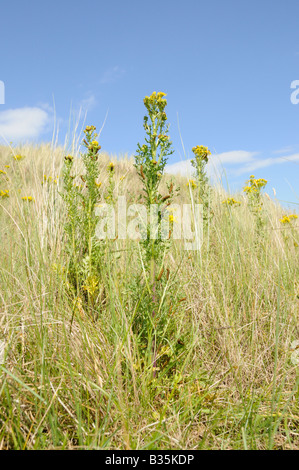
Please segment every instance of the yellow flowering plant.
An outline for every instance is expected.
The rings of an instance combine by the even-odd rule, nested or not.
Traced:
[[[13,155],[13,159],[16,161],[20,161],[24,159],[25,157],[26,156],[19,154],[15,154],[17,155]]]
[[[212,214],[210,208],[210,187],[208,179],[206,172],[206,164],[208,163],[209,157],[211,153],[208,147],[202,146],[197,146],[192,148],[192,151],[195,157],[191,161],[192,166],[195,168],[195,174],[196,180],[195,184],[197,188],[196,199],[196,203],[202,204],[203,208],[203,221],[206,227],[207,226]]]
[[[241,205],[241,202],[237,201],[233,198],[227,198],[226,200],[222,201],[222,204],[225,204],[227,206],[237,206]]]
[[[0,190],[0,197],[4,199],[4,198],[8,198],[10,197],[9,192],[9,190],[7,189],[3,190]]]
[[[298,219],[298,216],[295,214],[290,214],[288,215],[284,215],[282,219],[280,219],[280,222],[283,224],[290,224],[297,219]]]
[[[138,144],[135,159],[135,166],[143,187],[143,201],[149,213],[154,205],[156,209],[156,236],[152,238],[150,223],[145,228],[145,236],[141,243],[143,250],[143,264],[145,268],[146,282],[147,289],[143,290],[144,294],[140,297],[140,281],[136,281],[136,300],[139,296],[140,309],[133,322],[133,330],[138,336],[138,341],[146,352],[150,347],[152,360],[154,378],[158,369],[158,352],[164,343],[170,340],[171,332],[174,325],[167,316],[168,310],[166,306],[167,300],[165,294],[165,287],[168,282],[169,273],[166,277],[167,270],[164,269],[165,255],[170,245],[170,232],[167,237],[162,232],[163,220],[167,215],[167,209],[179,188],[174,188],[173,181],[167,182],[167,194],[163,194],[160,190],[160,185],[168,158],[173,152],[171,142],[168,135],[169,127],[166,123],[167,119],[165,110],[167,103],[166,94],[162,92],[154,92],[149,96],[144,97],[144,104],[148,114],[144,118],[143,125],[146,135],[144,144]],[[174,215],[167,216],[171,228],[175,222]]]
[[[197,185],[195,180],[193,179],[189,179],[188,183],[185,185],[189,188],[193,189],[193,190],[197,188]]]
[[[111,161],[110,161],[107,168],[108,176],[108,183],[106,192],[104,197],[107,203],[112,204],[114,204],[114,199],[115,179],[115,164]]]
[[[161,226],[163,215],[166,207],[170,204],[175,192],[178,188],[175,191],[173,183],[167,184],[168,194],[162,194],[159,190],[160,183],[164,172],[167,159],[173,152],[171,148],[172,144],[168,136],[169,126],[166,125],[167,117],[165,111],[167,101],[165,98],[166,94],[162,92],[153,92],[149,98],[147,95],[143,101],[149,115],[144,117],[144,128],[146,133],[145,144],[141,145],[138,143],[137,151],[135,157],[135,167],[142,183],[144,195],[144,202],[148,210],[153,205],[157,205],[158,213],[158,237],[155,239],[150,239],[149,226],[147,228],[147,236],[143,244],[145,252],[145,262],[151,264],[151,278],[154,279],[155,265],[160,257],[167,243],[162,239]]]
[[[81,296],[83,299],[87,297],[88,304],[94,309],[94,296],[96,289],[87,288],[90,284],[90,280],[96,280],[97,286],[100,278],[101,264],[101,245],[95,238],[95,232],[98,221],[98,216],[96,216],[96,206],[101,197],[100,186],[98,182],[100,170],[99,169],[99,152],[101,148],[97,140],[97,135],[95,126],[87,126],[84,131],[85,136],[83,140],[83,145],[86,150],[81,156],[85,171],[84,174],[79,176],[80,180],[80,184],[74,183],[74,179],[78,178],[74,173],[74,157],[70,155],[65,156],[64,160],[63,177],[63,192],[60,193],[66,205],[67,211],[67,220],[65,227],[69,259],[68,274],[68,281],[76,296]]]
[[[283,236],[283,237],[286,243],[289,239],[292,239],[294,247],[297,248],[298,246],[298,237],[295,236],[299,233],[297,232],[296,234],[296,227],[295,222],[298,218],[299,217],[295,214],[287,214],[289,215],[284,215],[280,220],[281,224],[283,224],[284,228],[288,228],[288,234],[284,233],[287,231],[284,231]]]
[[[263,228],[265,223],[262,211],[263,205],[262,195],[261,191],[267,185],[267,180],[261,178],[256,180],[254,175],[250,175],[250,177],[243,189],[243,191],[247,196],[249,207],[256,219],[258,233],[261,234]]]
[[[21,198],[23,201],[32,202],[36,201],[35,200],[32,196],[25,196]]]

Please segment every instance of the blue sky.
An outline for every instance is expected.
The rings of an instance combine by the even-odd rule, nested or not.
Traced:
[[[212,0],[208,2],[199,0],[154,0],[147,2],[132,0],[86,0],[36,1],[12,0],[1,6],[0,29],[0,80],[5,84],[5,104],[0,104],[0,140],[37,142],[52,140],[54,115],[59,126],[59,142],[64,142],[69,126],[69,121],[75,122],[81,107],[83,114],[87,110],[87,123],[101,128],[105,120],[100,140],[103,149],[112,154],[134,154],[138,141],[142,142],[144,134],[142,123],[144,112],[143,97],[155,90],[167,93],[168,104],[167,111],[171,137],[175,151],[171,158],[169,171],[184,170],[188,168],[181,145],[180,132],[186,151],[186,159],[191,158],[191,148],[196,145],[206,145],[212,150],[214,164],[224,172],[232,190],[242,188],[243,183],[251,174],[269,180],[266,190],[272,197],[274,186],[278,200],[295,202],[294,208],[299,202],[299,104],[295,104],[299,99],[299,70],[299,0]]]

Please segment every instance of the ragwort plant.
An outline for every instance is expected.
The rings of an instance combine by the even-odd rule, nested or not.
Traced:
[[[137,334],[139,343],[143,351],[149,353],[153,367],[153,376],[164,365],[169,365],[170,360],[176,353],[173,343],[175,328],[173,318],[170,313],[170,307],[167,303],[167,287],[169,283],[170,272],[165,263],[165,256],[170,244],[171,232],[176,219],[167,210],[179,188],[174,188],[173,181],[167,184],[168,193],[163,195],[160,191],[160,185],[167,159],[173,152],[168,134],[169,128],[166,123],[167,119],[165,109],[167,102],[165,93],[154,91],[150,97],[146,96],[143,102],[149,115],[144,117],[145,141],[143,145],[138,144],[135,160],[135,165],[143,187],[143,200],[147,209],[148,221],[151,209],[155,208],[155,234],[151,233],[153,228],[149,222],[145,228],[145,236],[141,242],[143,251],[142,262],[144,267],[145,281],[145,287],[139,301],[139,309],[133,324],[133,331]],[[163,222],[168,217],[169,230],[166,234]]]
[[[295,222],[298,218],[299,217],[295,214],[290,214],[288,215],[284,215],[280,220],[281,224],[283,224],[284,228],[287,229],[283,235],[283,237],[286,243],[288,243],[288,241],[292,241],[291,242],[296,249],[298,246],[298,240],[296,236],[297,235]]]
[[[262,235],[265,224],[265,220],[263,212],[263,203],[261,191],[267,184],[267,180],[263,179],[255,179],[254,175],[251,175],[249,180],[246,182],[246,186],[242,190],[246,193],[249,206],[250,210],[254,216],[256,220],[256,227],[257,233],[260,237]]]
[[[9,180],[7,176],[7,165],[5,169],[5,170],[0,169],[0,183],[4,182],[3,181],[7,182]],[[0,189],[0,198],[3,200],[8,199],[10,196],[9,189],[5,188],[6,189]]]
[[[64,158],[63,179],[64,190],[61,195],[66,204],[67,210],[67,220],[65,226],[65,230],[67,239],[66,244],[67,250],[69,257],[67,275],[67,285],[73,293],[77,303],[82,304],[82,301],[86,301],[94,315],[95,313],[95,304],[99,288],[101,277],[101,269],[102,247],[101,242],[95,238],[96,227],[99,219],[96,213],[96,206],[99,202],[101,197],[100,186],[97,181],[99,176],[99,154],[100,146],[97,140],[96,128],[88,125],[84,131],[85,137],[83,141],[86,151],[81,156],[85,172],[81,175],[74,174],[74,158],[70,154]]]
[[[203,221],[205,226],[207,226],[212,216],[210,205],[210,200],[211,190],[206,172],[206,165],[208,162],[208,158],[211,154],[210,150],[206,147],[202,146],[197,146],[192,148],[195,158],[191,160],[191,165],[195,168],[196,174],[195,172],[196,182],[191,179],[191,187],[195,189],[196,198],[195,203],[202,204],[203,214]]]

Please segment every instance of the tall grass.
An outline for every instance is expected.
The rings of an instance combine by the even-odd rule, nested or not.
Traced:
[[[170,275],[165,291],[181,293],[179,297],[174,295],[171,314],[177,325],[172,341],[182,346],[175,366],[171,361],[171,350],[160,351],[161,370],[153,380],[151,350],[144,359],[132,326],[142,304],[142,291],[135,297],[133,281],[140,267],[141,253],[139,241],[111,239],[102,253],[101,281],[95,307],[98,316],[89,315],[88,304],[74,299],[68,286],[64,227],[67,217],[65,206],[59,194],[62,189],[61,174],[64,155],[63,149],[43,145],[38,147],[26,146],[13,151],[26,157],[19,161],[13,159],[11,149],[0,147],[0,169],[10,166],[0,178],[0,189],[9,189],[9,197],[0,198],[0,340],[5,343],[4,361],[0,368],[0,449],[299,449],[298,369],[290,360],[292,341],[299,339],[298,322],[298,228],[279,222],[285,211],[280,206],[263,196],[263,209],[266,220],[263,239],[258,245],[255,220],[244,195],[235,195],[241,205],[235,208],[221,203],[228,196],[222,188],[213,188],[211,200],[212,219],[199,256],[182,249],[181,241],[173,241],[165,262]],[[132,159],[115,159],[115,196],[124,194],[134,203],[143,191]],[[107,171],[109,155],[100,154],[99,162],[103,194],[110,181]],[[176,179],[182,190],[174,202],[191,202],[188,182],[181,177]],[[161,185],[166,191],[168,178],[165,174]],[[82,163],[78,157],[74,159],[80,173]],[[21,198],[32,197],[32,202]]]

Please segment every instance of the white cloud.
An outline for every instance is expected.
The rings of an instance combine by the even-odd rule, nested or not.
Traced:
[[[290,162],[296,163],[299,162],[299,153],[295,153],[291,155],[286,155],[278,157],[271,157],[262,159],[260,158],[253,158],[260,154],[257,152],[249,152],[247,151],[238,150],[234,151],[231,151],[218,154],[212,154],[207,165],[207,172],[212,179],[218,179],[221,174],[221,170],[223,169],[227,170],[227,173],[237,176],[247,173],[251,173],[258,169],[274,165]],[[187,160],[166,165],[166,172],[172,174],[178,174],[189,177],[194,173],[194,169],[191,164],[191,160]],[[230,167],[232,164],[233,168]]]
[[[299,153],[295,153],[297,154],[288,155],[281,157],[280,158],[280,159],[282,163],[285,162],[290,161],[294,162],[298,162],[299,160]]]
[[[194,169],[191,164],[191,160],[187,160],[183,161],[177,162],[173,164],[168,164],[166,167],[166,171],[167,173],[175,175],[175,174],[179,174],[183,176],[190,176],[194,170]]]
[[[252,163],[245,165],[245,166],[234,171],[235,174],[238,175],[245,173],[249,173],[254,171],[257,169],[264,168],[266,167],[289,162],[295,162],[293,163],[299,162],[299,153],[296,154],[295,154],[279,157],[271,157],[264,159],[257,159],[252,162]]]
[[[224,163],[233,164],[237,164],[252,161],[254,156],[258,154],[258,152],[252,152],[240,150],[235,150],[237,151],[222,152],[224,153],[216,154],[212,155],[211,158],[213,160],[218,160],[220,164],[226,164]]]
[[[259,153],[257,152],[251,152],[240,150],[233,151],[225,152],[218,154],[212,154],[209,160],[209,163],[207,167],[208,173],[210,176],[214,177],[218,176],[219,171],[224,164],[234,165],[253,161],[253,157]],[[180,174],[183,176],[189,176],[195,171],[191,164],[191,160],[186,160],[176,163],[167,165],[166,172],[172,174]]]
[[[94,108],[95,104],[96,106],[96,102],[97,102],[94,94],[90,94],[87,98],[81,100],[78,106],[84,110],[89,110],[93,108]]]
[[[11,109],[0,112],[0,139],[3,139],[7,141],[17,141],[37,138],[42,133],[49,122],[49,114],[44,110],[37,107],[25,107],[23,108]]]
[[[114,66],[106,70],[103,75],[100,81],[101,84],[106,84],[113,83],[119,79],[122,78],[125,73],[125,70],[118,66]]]
[[[288,153],[292,151],[293,149],[293,147],[289,146],[287,147],[273,151],[272,153],[275,154],[279,154]]]

